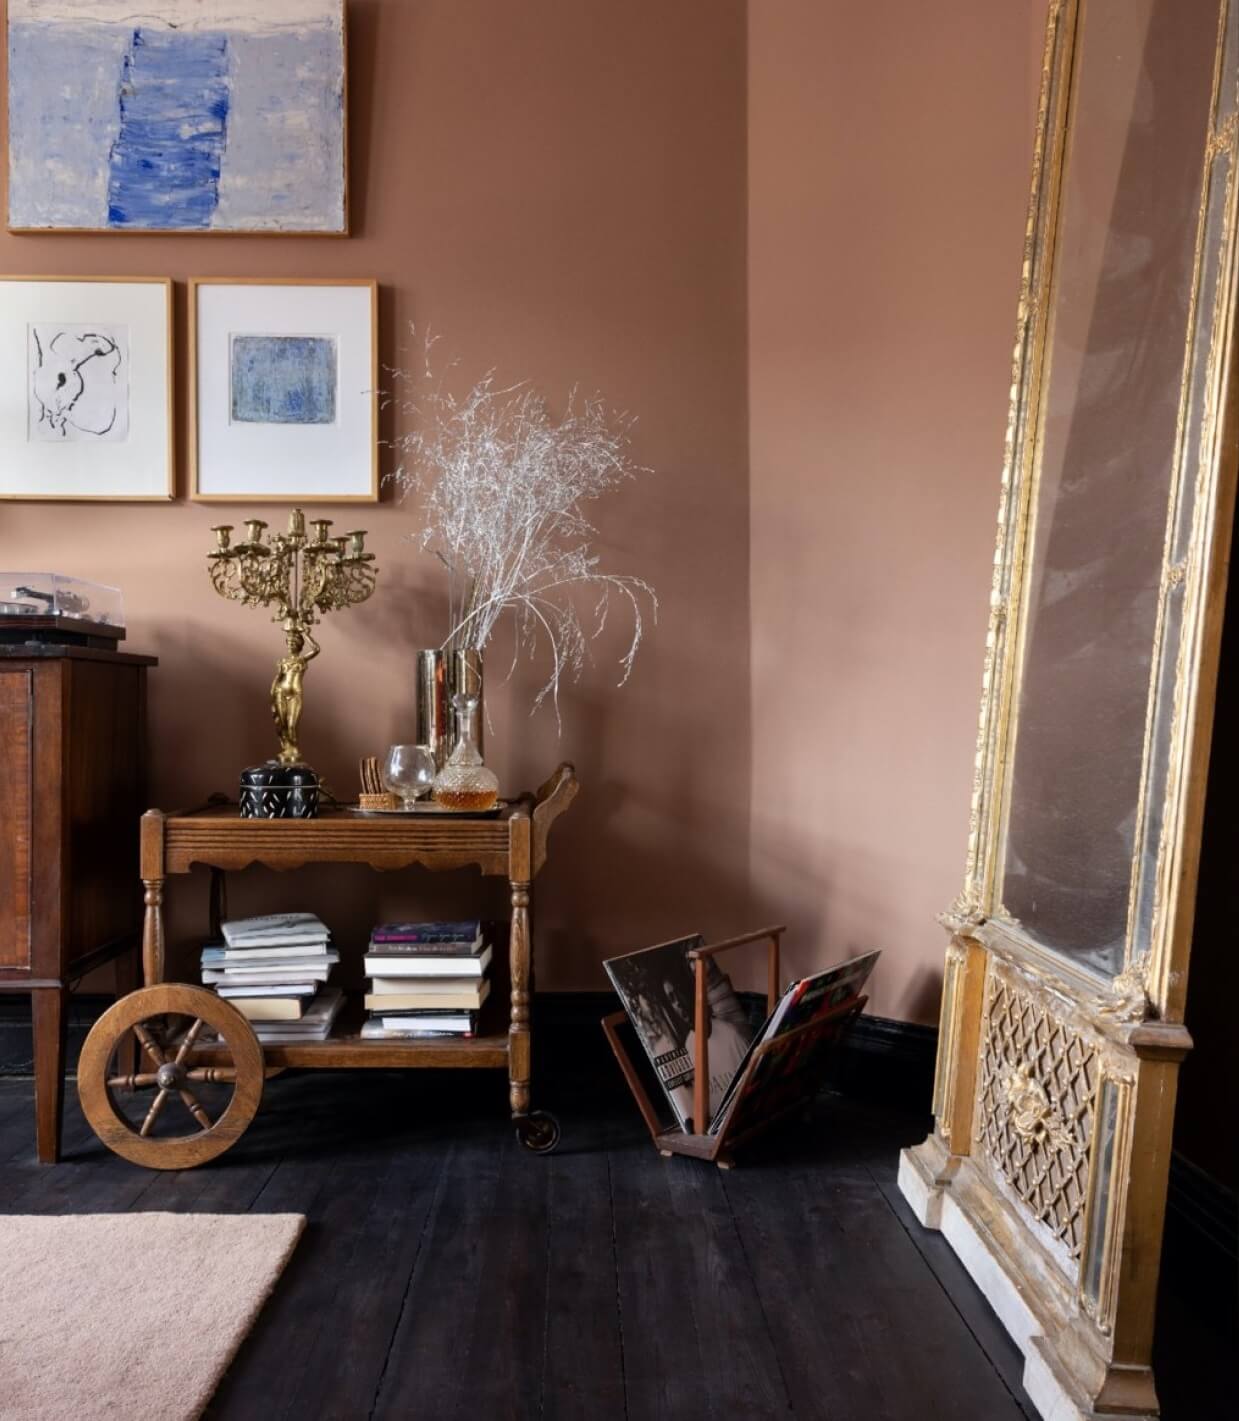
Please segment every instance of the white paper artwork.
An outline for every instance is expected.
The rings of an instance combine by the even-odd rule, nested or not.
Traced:
[[[32,442],[123,442],[129,437],[129,340],[127,327],[103,323],[87,324],[54,322],[29,324],[28,333],[28,384],[27,391],[28,439]]]

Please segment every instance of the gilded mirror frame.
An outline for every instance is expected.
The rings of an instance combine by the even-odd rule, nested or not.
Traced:
[[[1239,0],[1220,0],[1208,116],[1200,138],[1201,187],[1160,573],[1121,970],[1106,976],[1039,942],[1003,908],[1000,890],[1012,803],[1012,773],[1047,396],[1056,252],[1070,151],[1081,18],[1104,0],[1049,0],[984,666],[963,891],[940,919],[951,934],[946,957],[931,1135],[901,1156],[898,1185],[922,1226],[941,1230],[1025,1356],[1024,1387],[1042,1414],[1063,1421],[1158,1415],[1151,1357],[1178,1068],[1191,1044],[1183,1019],[1239,453],[1239,376],[1235,332],[1239,283]]]
[[[1084,0],[1050,0],[1042,73],[1030,205],[1026,228],[964,883],[960,895],[941,918],[947,928],[1060,982],[1074,997],[1092,996],[1100,1009],[1120,1019],[1182,1020],[1223,597],[1235,486],[1235,384],[1233,368],[1239,96],[1236,92],[1237,17],[1235,0],[1221,0],[1209,125],[1199,156],[1204,167],[1190,308],[1149,691],[1122,969],[1112,980],[1038,943],[1003,906],[1000,887],[1006,855],[1036,501],[1042,456],[1056,244],[1072,124],[1071,99],[1079,51],[1076,38]]]

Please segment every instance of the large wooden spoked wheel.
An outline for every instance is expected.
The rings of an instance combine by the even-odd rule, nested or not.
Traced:
[[[83,1046],[78,1065],[78,1086],[83,1112],[100,1141],[120,1156],[151,1169],[192,1168],[224,1153],[245,1132],[260,1103],[264,1081],[263,1050],[246,1018],[230,1004],[204,988],[177,984],[164,984],[136,990],[112,1005],[93,1026]],[[193,1051],[204,1034],[216,1037],[230,1064],[194,1065]]]

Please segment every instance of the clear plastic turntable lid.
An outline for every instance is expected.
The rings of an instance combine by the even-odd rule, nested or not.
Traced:
[[[0,617],[49,617],[119,627],[125,627],[123,599],[120,589],[59,573],[0,571]]]

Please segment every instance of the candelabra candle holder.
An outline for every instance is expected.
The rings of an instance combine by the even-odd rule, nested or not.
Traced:
[[[378,571],[372,554],[365,551],[363,529],[332,537],[328,518],[307,521],[301,508],[290,512],[288,531],[263,538],[268,525],[261,519],[244,520],[245,537],[234,544],[232,524],[213,527],[218,546],[207,556],[212,585],[220,595],[247,606],[271,608],[272,620],[282,625],[287,653],[279,660],[271,689],[271,707],[279,742],[278,758],[244,771],[241,777],[241,812],[243,817],[313,817],[318,811],[319,777],[302,758],[298,740],[298,728],[303,707],[305,670],[321,650],[311,630],[325,614],[365,602],[373,592]]]

